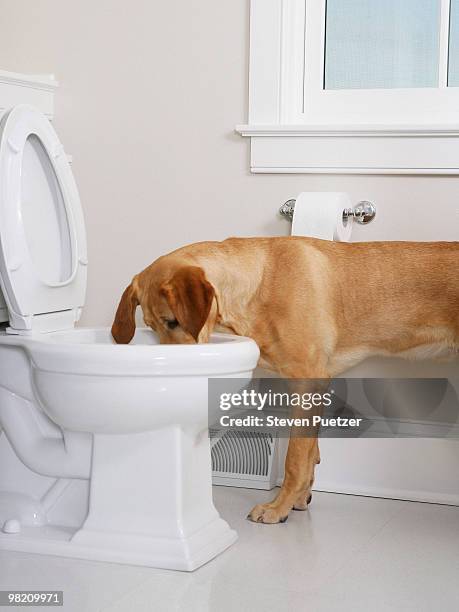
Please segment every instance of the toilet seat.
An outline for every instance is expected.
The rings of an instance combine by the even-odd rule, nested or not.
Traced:
[[[10,333],[47,332],[71,328],[78,319],[84,302],[86,286],[87,257],[84,221],[76,184],[61,142],[46,116],[30,105],[20,105],[11,109],[2,119],[0,126],[0,286],[9,310]]]

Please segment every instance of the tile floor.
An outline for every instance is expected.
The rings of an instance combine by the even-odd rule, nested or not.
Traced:
[[[446,612],[459,610],[459,507],[453,507],[321,493],[315,493],[310,512],[293,512],[285,524],[270,526],[254,524],[244,519],[248,510],[256,502],[268,499],[273,493],[241,489],[214,487],[215,502],[222,515],[239,532],[239,542],[215,560],[191,574],[16,553],[0,552],[0,589],[55,589],[64,591],[64,610],[71,612],[221,612],[346,611]]]

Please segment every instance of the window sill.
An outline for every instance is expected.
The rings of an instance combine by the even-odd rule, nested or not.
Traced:
[[[256,173],[306,173],[355,174],[404,174],[459,175],[459,125],[378,125],[374,126],[358,125],[329,126],[325,125],[269,125],[253,124],[236,126],[236,131],[243,136],[251,138],[251,172]]]

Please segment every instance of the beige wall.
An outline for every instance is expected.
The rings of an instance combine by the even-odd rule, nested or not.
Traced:
[[[83,202],[89,242],[90,270],[87,302],[83,324],[108,324],[121,291],[133,274],[161,254],[182,244],[205,239],[222,239],[230,235],[271,235],[287,233],[289,224],[276,216],[279,204],[303,190],[348,190],[354,199],[371,198],[378,205],[378,219],[373,226],[357,231],[353,239],[457,239],[459,233],[458,212],[458,179],[450,178],[249,175],[248,167],[249,143],[233,133],[234,126],[247,120],[248,0],[164,0],[91,0],[66,1],[60,0],[0,0],[0,68],[20,72],[54,72],[61,84],[57,94],[55,124],[68,152],[73,155],[73,166]]]

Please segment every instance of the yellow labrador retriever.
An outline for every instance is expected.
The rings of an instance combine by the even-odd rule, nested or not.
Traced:
[[[135,332],[135,308],[141,304],[145,321],[159,336],[161,343],[186,343],[207,342],[215,327],[255,339],[261,351],[261,365],[290,378],[327,378],[337,375],[367,357],[374,355],[394,355],[412,358],[420,357],[457,356],[459,348],[459,242],[416,243],[403,242],[340,243],[300,237],[274,237],[270,238],[233,238],[220,242],[206,242],[189,245],[160,258],[136,276],[123,293],[112,329],[113,338],[119,343],[129,343]],[[248,516],[255,522],[276,523],[284,521],[292,508],[305,509],[310,500],[315,464],[320,461],[317,438],[291,437],[287,456],[284,482],[277,497],[270,503],[257,505]]]

